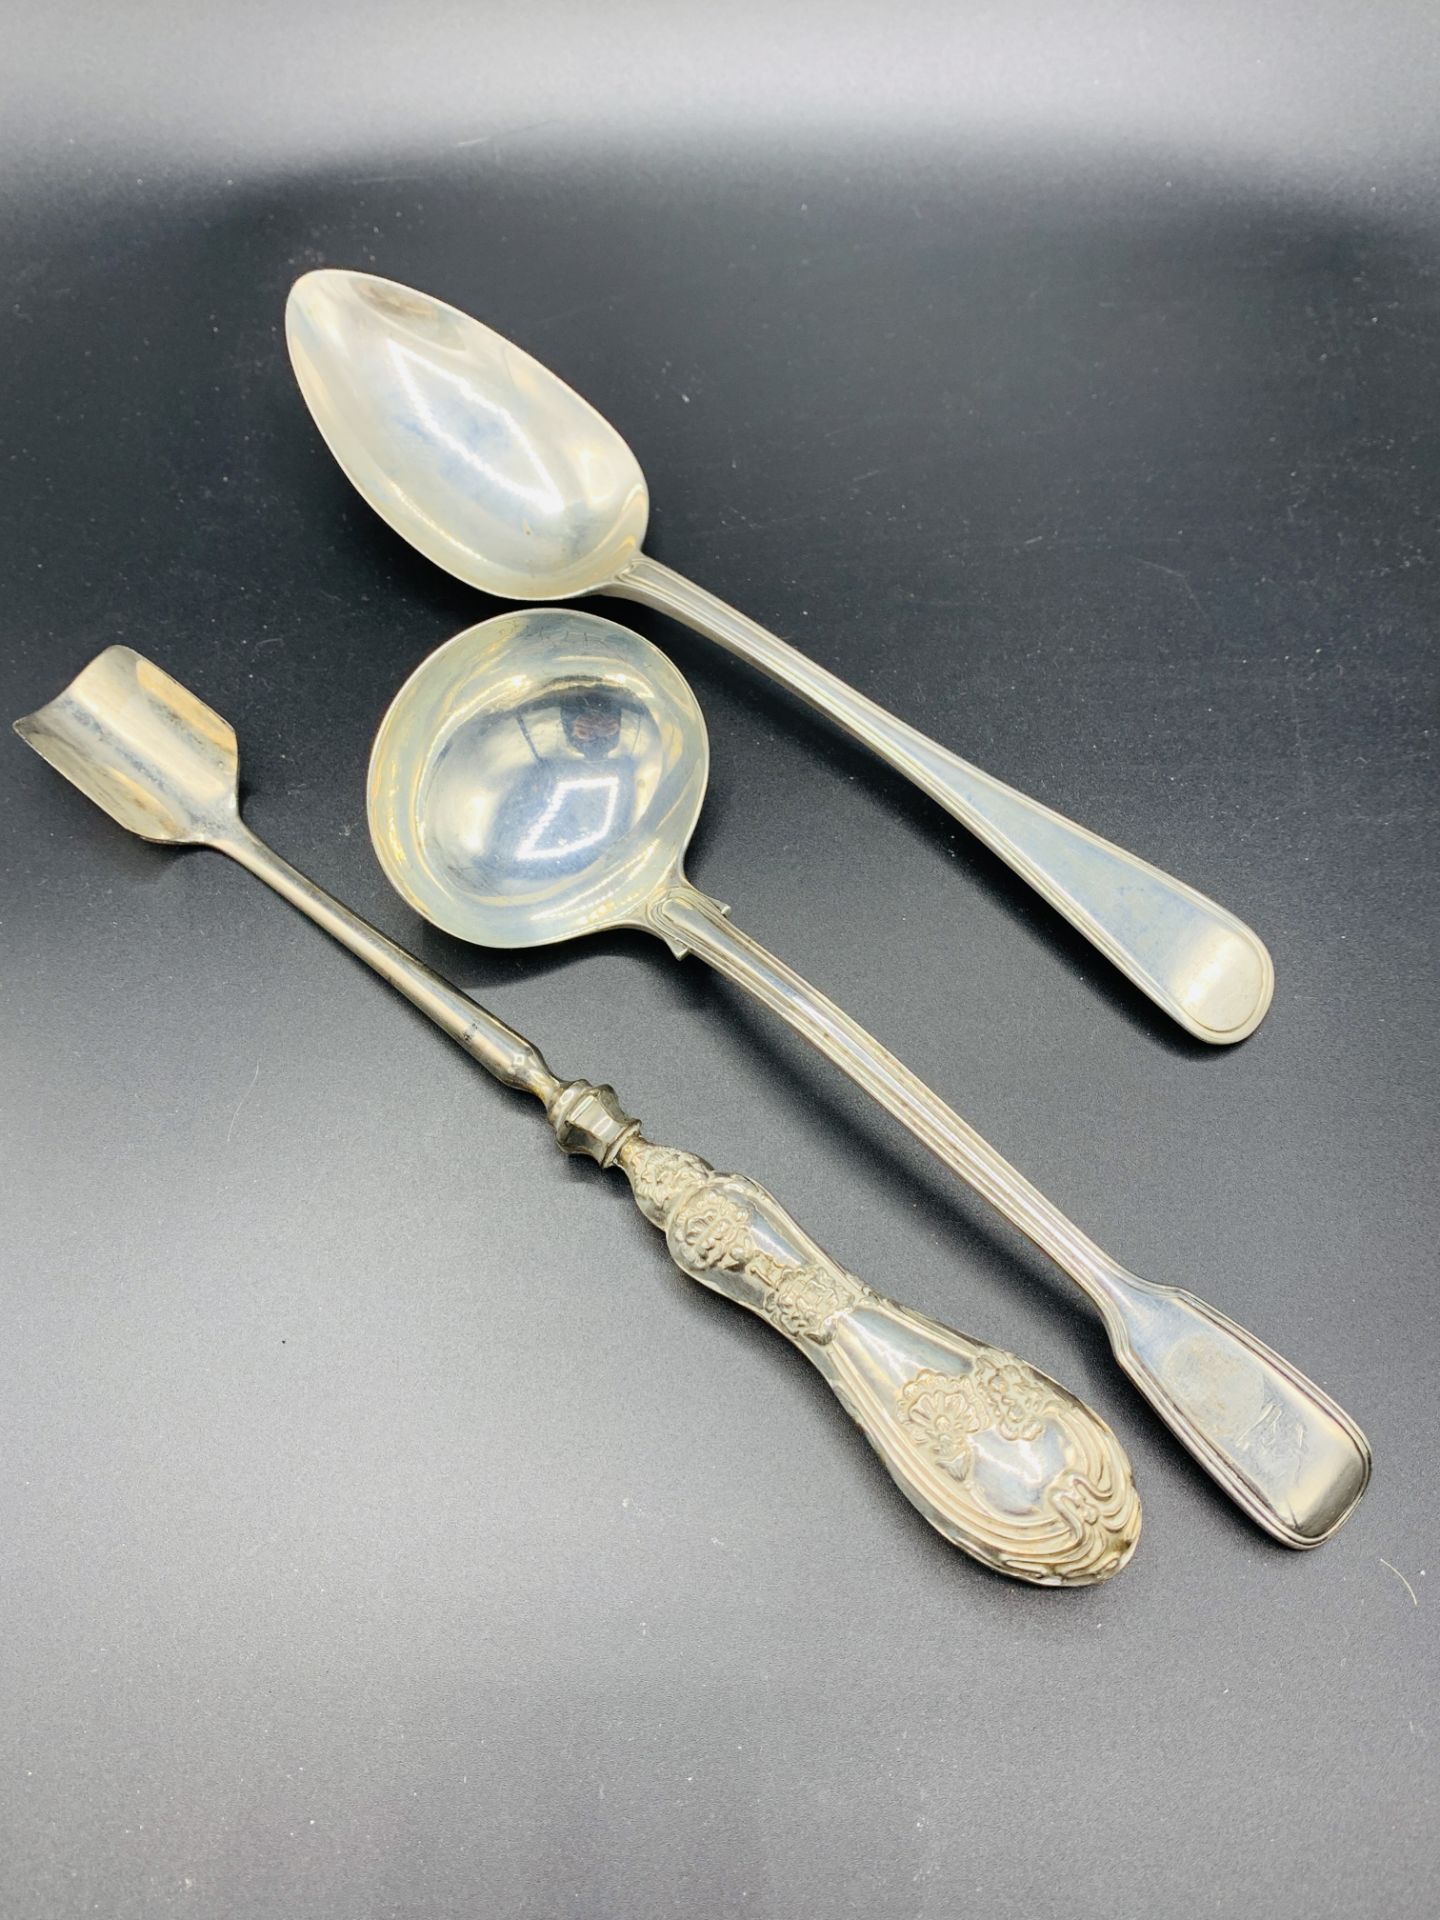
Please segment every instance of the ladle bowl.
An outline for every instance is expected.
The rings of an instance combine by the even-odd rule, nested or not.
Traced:
[[[429,656],[404,683],[382,722],[371,756],[367,793],[371,835],[386,875],[416,910],[448,933],[483,946],[510,948],[547,944],[610,925],[646,924],[646,904],[677,874],[707,788],[708,742],[703,716],[687,682],[664,656],[631,631],[595,616],[542,608],[503,615],[462,632]]]

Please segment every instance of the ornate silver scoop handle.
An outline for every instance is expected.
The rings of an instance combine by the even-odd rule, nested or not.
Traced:
[[[827,1256],[763,1187],[742,1175],[718,1173],[694,1154],[648,1142],[609,1088],[580,1081],[561,1087],[546,1107],[561,1148],[622,1169],[644,1216],[664,1232],[671,1257],[684,1274],[752,1310],[793,1343],[822,1374],[907,1498],[945,1538],[997,1572],[1045,1586],[1077,1586],[1106,1580],[1127,1563],[1140,1533],[1140,1505],[1126,1456],[1106,1422],[1055,1381],[1007,1352],[989,1347],[877,1294]]]
[[[664,1231],[673,1260],[689,1276],[752,1309],[795,1343],[821,1372],[911,1502],[954,1545],[996,1570],[1035,1584],[1070,1587],[1104,1581],[1126,1564],[1139,1537],[1140,1509],[1127,1459],[1106,1423],[1065,1389],[1012,1355],[982,1345],[876,1295],[827,1257],[762,1187],[740,1176],[717,1174],[697,1156],[647,1143],[608,1087],[556,1079],[536,1047],[324,891],[236,820],[210,842],[268,884],[397,989],[501,1082],[540,1099],[561,1148],[623,1170],[645,1217]]]
[[[1248,1332],[1191,1294],[1139,1279],[1109,1257],[923,1081],[823,994],[728,920],[725,908],[680,879],[651,903],[652,924],[680,951],[692,950],[787,1021],[1058,1264],[1079,1285],[1102,1315],[1118,1363],[1188,1449],[1256,1522],[1292,1548],[1312,1547],[1334,1534],[1369,1481],[1370,1453],[1363,1432],[1319,1387]]]
[[[1191,1034],[1214,1045],[1238,1042],[1259,1026],[1273,994],[1273,967],[1266,947],[1246,923],[1192,887],[985,773],[906,723],[737,610],[643,554],[616,579],[611,590],[673,616],[755,666],[835,722],[926,793],[1002,858],[1157,1004]]]

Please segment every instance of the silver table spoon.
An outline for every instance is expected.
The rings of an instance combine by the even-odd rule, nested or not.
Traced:
[[[326,269],[305,274],[290,291],[286,335],[302,394],[339,465],[371,506],[419,551],[465,582],[503,598],[542,602],[607,591],[670,614],[745,659],[826,715],[928,794],[1010,865],[1182,1027],[1211,1044],[1234,1043],[1254,1031],[1271,1003],[1274,971],[1266,948],[1250,928],[1206,896],[963,761],[734,609],[641,552],[650,507],[644,475],[626,442],[587,402],[523,351],[461,312],[412,289],[362,273]]]
[[[679,957],[692,950],[787,1021],[1060,1265],[1099,1310],[1120,1365],[1189,1449],[1254,1520],[1292,1547],[1313,1547],[1339,1528],[1365,1487],[1371,1463],[1365,1436],[1322,1391],[1247,1332],[1190,1294],[1136,1278],[1103,1252],[919,1079],[838,1007],[729,921],[726,909],[685,880],[682,861],[707,788],[708,742],[703,717],[687,683],[670,661],[640,635],[590,614],[546,607],[499,616],[461,633],[433,653],[406,681],[383,719],[373,748],[367,785],[370,833],[386,875],[416,911],[458,938],[499,949],[545,945],[608,927],[640,928],[662,937]]]
[[[948,1540],[992,1569],[1041,1586],[1079,1586],[1106,1580],[1127,1564],[1139,1536],[1140,1510],[1127,1459],[1107,1424],[1066,1389],[1013,1355],[975,1341],[875,1293],[830,1258],[761,1186],[741,1175],[718,1173],[695,1155],[646,1141],[609,1086],[557,1080],[533,1045],[327,894],[255,836],[238,815],[238,745],[230,725],[159,668],[128,648],[116,646],[99,655],[57,699],[15,724],[22,738],[120,825],[150,841],[219,849],[270,886],[404,995],[501,1083],[539,1098],[561,1149],[622,1169],[645,1218],[664,1232],[672,1258],[683,1273],[762,1316],[809,1358],[871,1443],[903,1493]]]

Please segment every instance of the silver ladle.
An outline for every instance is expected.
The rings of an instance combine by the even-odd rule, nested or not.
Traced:
[[[945,1538],[994,1570],[1043,1586],[1081,1586],[1108,1579],[1128,1562],[1140,1533],[1140,1508],[1126,1456],[1104,1421],[1068,1391],[1028,1364],[879,1296],[832,1260],[756,1182],[718,1172],[693,1154],[647,1142],[608,1086],[557,1080],[533,1045],[323,891],[253,834],[238,815],[238,743],[228,723],[155,665],[124,646],[102,652],[55,701],[15,723],[20,737],[123,827],[149,841],[218,849],[270,886],[405,996],[500,1082],[539,1098],[561,1149],[622,1169],[645,1218],[662,1230],[680,1271],[762,1316],[807,1356],[866,1435],[903,1494]],[[804,1473],[799,1462],[786,1461],[792,1479]]]
[[[415,290],[366,274],[327,268],[300,277],[287,300],[286,335],[300,388],[332,453],[364,498],[405,539],[460,580],[505,599],[550,602],[603,591],[643,603],[682,621],[748,661],[835,722],[929,795],[1001,857],[1189,1033],[1215,1045],[1240,1041],[1258,1026],[1273,996],[1273,968],[1266,948],[1249,926],[1198,891],[993,778],[928,738],[748,618],[642,552],[649,511],[648,490],[635,456],[616,430],[582,398],[526,353],[465,314]]]
[[[1259,1341],[1193,1295],[1134,1277],[1102,1251],[915,1075],[827,998],[729,921],[728,910],[687,882],[682,863],[707,788],[708,742],[702,714],[685,679],[661,652],[634,632],[584,612],[545,607],[499,616],[458,634],[415,669],[385,714],[372,750],[367,791],[370,833],[385,872],[407,902],[438,927],[467,941],[501,949],[542,946],[606,928],[638,928],[660,936],[678,957],[692,950],[787,1021],[1063,1268],[1100,1312],[1121,1367],[1193,1454],[1255,1521],[1289,1546],[1313,1547],[1339,1528],[1367,1484],[1371,1458],[1362,1432],[1322,1391]]]

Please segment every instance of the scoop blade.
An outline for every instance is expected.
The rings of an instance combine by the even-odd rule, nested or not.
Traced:
[[[234,831],[238,823],[238,749],[231,726],[166,673],[131,648],[116,645],[99,654],[52,702],[15,722],[15,732],[59,772],[126,829],[153,843],[211,845]]]

